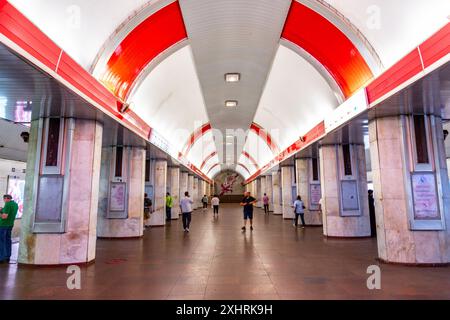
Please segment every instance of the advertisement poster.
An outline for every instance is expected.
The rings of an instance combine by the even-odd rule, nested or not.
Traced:
[[[11,195],[13,199],[18,205],[19,209],[16,218],[21,218],[23,213],[24,194],[25,184],[25,180],[17,177],[12,176],[8,176],[8,183],[7,194]]]
[[[416,173],[412,175],[412,185],[415,214],[415,219],[438,219],[440,218],[438,206],[437,194],[435,177],[433,173]]]
[[[119,183],[111,183],[110,196],[110,206],[109,210],[112,211],[125,211],[126,197],[126,184],[121,182],[117,182]]]
[[[319,204],[321,197],[321,185],[319,184],[310,184],[310,210],[318,210],[319,208]]]

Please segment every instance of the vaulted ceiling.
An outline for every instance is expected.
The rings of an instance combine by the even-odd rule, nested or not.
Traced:
[[[442,0],[239,0],[96,0],[8,0],[15,6],[82,66],[96,77],[117,96],[130,104],[130,108],[152,127],[154,135],[168,145],[168,152],[175,156],[184,156],[210,177],[225,168],[232,168],[247,178],[322,120],[326,114],[448,22],[450,2]],[[235,83],[224,82],[224,74],[232,72],[240,73],[242,79]],[[226,100],[238,100],[238,107],[228,109],[224,105]]]

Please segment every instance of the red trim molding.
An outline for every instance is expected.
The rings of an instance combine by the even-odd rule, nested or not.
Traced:
[[[209,123],[205,123],[205,124],[195,130],[188,139],[188,140],[183,148],[182,154],[186,157],[196,142],[209,131],[212,129],[211,124]]]
[[[257,135],[267,144],[269,148],[272,152],[275,155],[279,153],[279,148],[278,146],[269,133],[259,125],[253,122],[251,123],[250,130],[252,131]]]
[[[208,161],[212,158],[217,155],[217,151],[215,151],[213,152],[206,157],[203,161],[200,167],[200,170],[203,170],[204,167]]]
[[[240,166],[247,171],[250,176],[251,173],[247,167],[243,164],[242,163],[238,163],[237,166]]]
[[[260,168],[258,164],[254,158],[246,151],[243,151],[242,154],[243,155],[250,160],[250,162],[254,165],[257,170]]]

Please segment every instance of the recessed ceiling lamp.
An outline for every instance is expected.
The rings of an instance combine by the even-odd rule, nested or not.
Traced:
[[[228,107],[237,107],[238,103],[238,101],[234,100],[229,100],[225,101],[225,106]]]
[[[228,73],[226,74],[225,75],[225,81],[228,82],[232,83],[235,82],[239,82],[240,80],[240,73]]]

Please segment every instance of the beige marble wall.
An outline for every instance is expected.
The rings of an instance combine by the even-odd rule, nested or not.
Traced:
[[[320,211],[309,210],[310,198],[310,186],[311,168],[309,162],[312,160],[309,158],[296,159],[297,190],[297,194],[301,196],[305,206],[305,223],[308,225],[322,225],[322,215]]]
[[[336,148],[342,148],[341,146],[331,145],[325,145],[320,147],[320,170],[321,178],[322,198],[324,202],[322,210],[323,212],[323,225],[324,235],[334,237],[365,237],[370,236],[370,222],[367,197],[367,186],[365,154],[364,145],[354,145],[354,150],[356,153],[356,161],[358,173],[359,202],[360,204],[360,216],[344,217],[341,215],[340,192],[340,186],[341,180],[338,170]]]
[[[282,204],[282,200],[280,196],[281,192],[281,175],[279,171],[274,171],[276,172],[272,172],[272,178],[273,204],[273,214],[276,215],[282,215],[282,211],[283,213],[281,202]]]
[[[180,173],[179,192],[179,199],[182,199],[184,196],[184,194],[187,190],[188,192],[188,172],[182,172]],[[181,210],[180,211],[181,213]]]
[[[35,171],[35,164],[38,159],[37,148],[37,136],[43,131],[39,126],[39,121],[33,121],[32,124],[29,145],[28,166],[26,184],[24,214],[22,220],[21,236],[18,262],[23,264],[50,265],[86,263],[95,259],[97,209],[98,197],[98,188],[101,159],[102,132],[103,128],[101,124],[96,121],[76,119],[74,122],[73,137],[70,155],[70,168],[66,168],[65,172],[70,169],[69,187],[65,232],[60,234],[33,233],[34,209],[33,202],[37,193],[34,182],[38,179],[39,172]]]
[[[381,259],[388,262],[416,264],[450,263],[450,235],[449,198],[450,194],[441,122],[438,118],[436,122],[437,142],[437,151],[435,155],[438,159],[441,171],[441,187],[443,195],[439,200],[443,202],[445,219],[447,227],[444,231],[414,231],[410,229],[408,207],[409,196],[404,181],[409,179],[404,170],[405,160],[409,155],[404,151],[402,137],[404,128],[399,117],[386,117],[372,120],[369,124],[369,134],[373,176],[375,204],[377,227],[378,254]]]
[[[169,170],[170,174],[169,175],[171,180],[170,187],[170,192],[173,198],[173,205],[171,213],[172,213],[171,218],[174,220],[178,219],[181,212],[179,204],[180,196],[180,168],[178,167],[170,167]]]
[[[260,179],[261,183],[261,187],[260,194],[258,196],[261,202],[261,207],[263,207],[263,201],[264,193],[266,193],[266,178],[265,176],[261,176]]]
[[[109,200],[109,190],[112,179],[111,172],[111,168],[113,156],[113,148],[103,148],[102,161],[102,170],[100,188],[100,200],[98,205],[99,209],[97,229],[97,236],[101,238],[124,238],[141,237],[143,234],[143,220],[145,180],[145,163],[146,151],[142,148],[124,148],[123,157],[124,168],[123,172],[122,181],[127,184],[127,193],[128,197],[127,204],[127,218],[123,219],[112,219],[107,217],[107,213]]]
[[[198,209],[200,207],[199,190],[199,180],[198,178],[194,176],[193,183],[193,191],[192,195],[191,195],[194,202],[193,207],[194,210]]]
[[[192,199],[193,199],[194,193],[194,176],[190,174],[188,174],[188,191],[191,198]],[[193,208],[194,210],[194,205]]]

